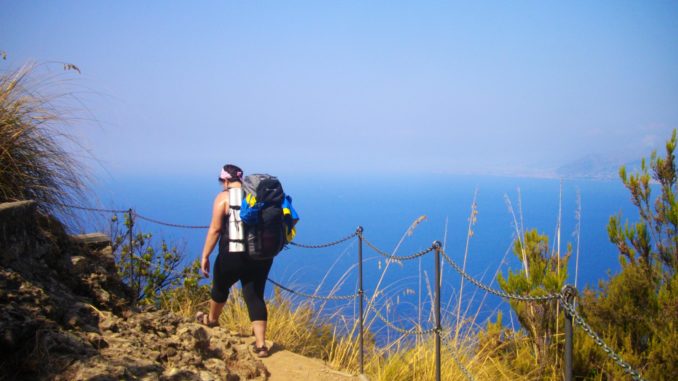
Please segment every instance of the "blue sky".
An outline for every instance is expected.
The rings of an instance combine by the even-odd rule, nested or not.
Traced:
[[[29,61],[74,63],[83,74],[63,73],[97,123],[85,122],[71,128],[112,175],[216,173],[223,162],[237,162],[247,171],[283,173],[521,173],[548,170],[593,153],[635,160],[661,144],[678,124],[678,2],[633,1],[555,2],[534,1],[506,2],[293,1],[185,2],[0,1],[0,49],[9,55],[0,65],[1,70],[14,69]],[[51,70],[59,72],[62,66],[53,63]]]

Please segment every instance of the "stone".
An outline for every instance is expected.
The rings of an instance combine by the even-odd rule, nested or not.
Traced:
[[[199,351],[204,352],[208,351],[210,346],[210,338],[205,329],[201,327],[194,331],[192,335],[195,340],[194,344],[194,348]]]
[[[31,203],[8,207],[0,205],[0,330],[0,354],[5,369],[18,379],[95,380],[99,381],[129,379],[149,380],[235,380],[262,379],[262,363],[250,356],[244,345],[232,345],[243,340],[220,328],[209,329],[169,312],[152,308],[134,308],[130,301],[132,293],[117,276],[111,246],[96,249],[74,241],[57,221],[47,216],[37,216]],[[14,220],[2,219],[10,215],[21,224],[13,224]],[[47,350],[49,354],[48,362],[42,356]]]
[[[199,377],[201,381],[215,381],[219,379],[213,374],[207,371],[203,371],[205,370],[199,372]]]
[[[160,379],[160,378],[159,374],[155,373],[151,373],[144,375],[138,379],[141,381],[159,381]]]
[[[109,303],[111,300],[111,295],[106,290],[102,289],[97,289],[94,291],[97,300],[102,303],[105,304]]]
[[[173,357],[177,355],[178,354],[177,349],[176,349],[172,347],[168,347],[166,351],[168,357]]]
[[[171,368],[173,369],[169,372],[164,374],[160,377],[160,380],[165,381],[200,381],[201,379],[197,373],[190,370],[184,369],[183,370],[175,368]]]
[[[109,331],[114,333],[118,332],[119,328],[117,322],[111,319],[100,320],[99,327],[100,329],[105,331]]]
[[[96,333],[92,332],[88,332],[86,336],[89,343],[96,349],[108,348],[108,344],[104,338],[100,335]]]
[[[72,266],[73,266],[73,270],[79,273],[81,273],[85,271],[87,267],[87,262],[85,257],[83,256],[74,256],[70,258]]]
[[[219,374],[223,374],[227,373],[228,370],[225,362],[222,360],[214,358],[209,358],[211,359],[208,359],[203,362],[203,366],[208,370],[213,373]]]

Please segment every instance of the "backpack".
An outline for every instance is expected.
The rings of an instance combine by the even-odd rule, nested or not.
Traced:
[[[254,174],[245,177],[242,184],[246,194],[240,209],[240,218],[245,224],[245,239],[246,251],[251,258],[263,260],[275,257],[294,236],[295,232],[294,227],[299,218],[291,205],[291,198],[285,195],[281,183],[276,177],[266,174]]]

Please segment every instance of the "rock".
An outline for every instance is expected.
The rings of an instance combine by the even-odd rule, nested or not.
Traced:
[[[108,343],[106,341],[102,336],[94,332],[89,332],[86,337],[90,344],[96,349],[100,349],[108,347]]]
[[[228,371],[226,364],[223,360],[218,359],[214,358],[211,358],[206,360],[203,364],[206,369],[213,373],[218,374],[226,374]]]
[[[139,378],[140,381],[158,381],[160,380],[160,376],[159,375],[155,373],[150,373],[152,374],[145,375]]]
[[[133,308],[130,302],[131,292],[117,276],[112,248],[84,244],[73,240],[55,219],[32,214],[36,208],[21,202],[17,207],[0,208],[0,260],[0,378],[7,381],[29,379],[78,380],[95,380],[99,381],[128,379],[145,380],[266,380],[266,371],[261,362],[250,355],[245,345],[236,344],[243,340],[219,328],[207,328],[192,321],[155,308]]]
[[[177,355],[177,351],[176,349],[172,347],[168,347],[165,353],[167,357],[173,357]]]
[[[200,381],[201,379],[199,375],[192,371],[188,370],[182,370],[174,368],[169,372],[160,377],[160,380],[165,381]]]
[[[99,324],[99,328],[100,330],[113,332],[113,333],[118,332],[119,328],[117,321],[116,321],[111,318],[106,318],[108,319],[100,320]]]
[[[104,304],[108,304],[111,300],[111,295],[106,290],[102,289],[95,289],[94,292],[97,300],[102,303]]]
[[[218,378],[213,374],[209,372],[205,371],[200,371],[199,373],[199,377],[201,381],[216,381]]]
[[[85,256],[74,256],[70,258],[72,266],[73,266],[73,270],[79,273],[85,272],[87,263]]]
[[[195,349],[200,352],[207,352],[210,347],[210,338],[204,328],[200,327],[192,333],[193,338],[195,339],[194,346]]]

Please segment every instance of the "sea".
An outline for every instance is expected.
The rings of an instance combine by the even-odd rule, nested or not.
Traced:
[[[535,229],[548,237],[550,253],[571,253],[568,265],[568,282],[579,289],[599,287],[599,283],[620,270],[618,251],[608,238],[607,225],[611,216],[618,215],[624,220],[634,221],[639,217],[621,180],[578,180],[491,176],[450,175],[334,177],[323,175],[290,175],[280,177],[286,192],[293,197],[293,204],[300,216],[295,243],[316,245],[334,241],[351,234],[360,226],[364,229],[364,237],[382,251],[402,256],[420,252],[440,240],[446,253],[472,276],[491,287],[498,288],[496,275],[520,270],[521,264],[511,247],[519,232]],[[192,225],[209,225],[213,199],[222,188],[215,178],[193,176],[167,177],[127,176],[101,181],[93,188],[96,197],[89,205],[115,209],[133,208],[140,215],[171,224]],[[394,325],[407,329],[415,323],[426,329],[431,323],[432,287],[435,277],[435,256],[431,253],[413,260],[390,262],[367,246],[363,245],[364,294]],[[290,246],[276,257],[269,277],[295,291],[320,295],[350,295],[356,293],[358,280],[358,240],[354,238],[332,247],[311,249]],[[500,310],[504,315],[503,323],[515,327],[518,323],[506,300],[484,292],[460,277],[447,263],[442,263],[441,295],[444,324],[453,324],[459,317],[478,325],[494,319]],[[152,234],[155,241],[165,240],[180,247],[187,263],[199,258],[204,243],[205,229],[176,228],[137,219],[135,227]],[[357,304],[353,301],[316,302],[326,315],[350,321],[357,315]],[[84,215],[81,230],[106,230],[108,214]],[[376,332],[378,340],[386,340],[396,333],[375,320],[371,329]],[[305,297],[290,295],[295,302],[302,303]],[[266,293],[270,296],[274,288],[269,286]]]

